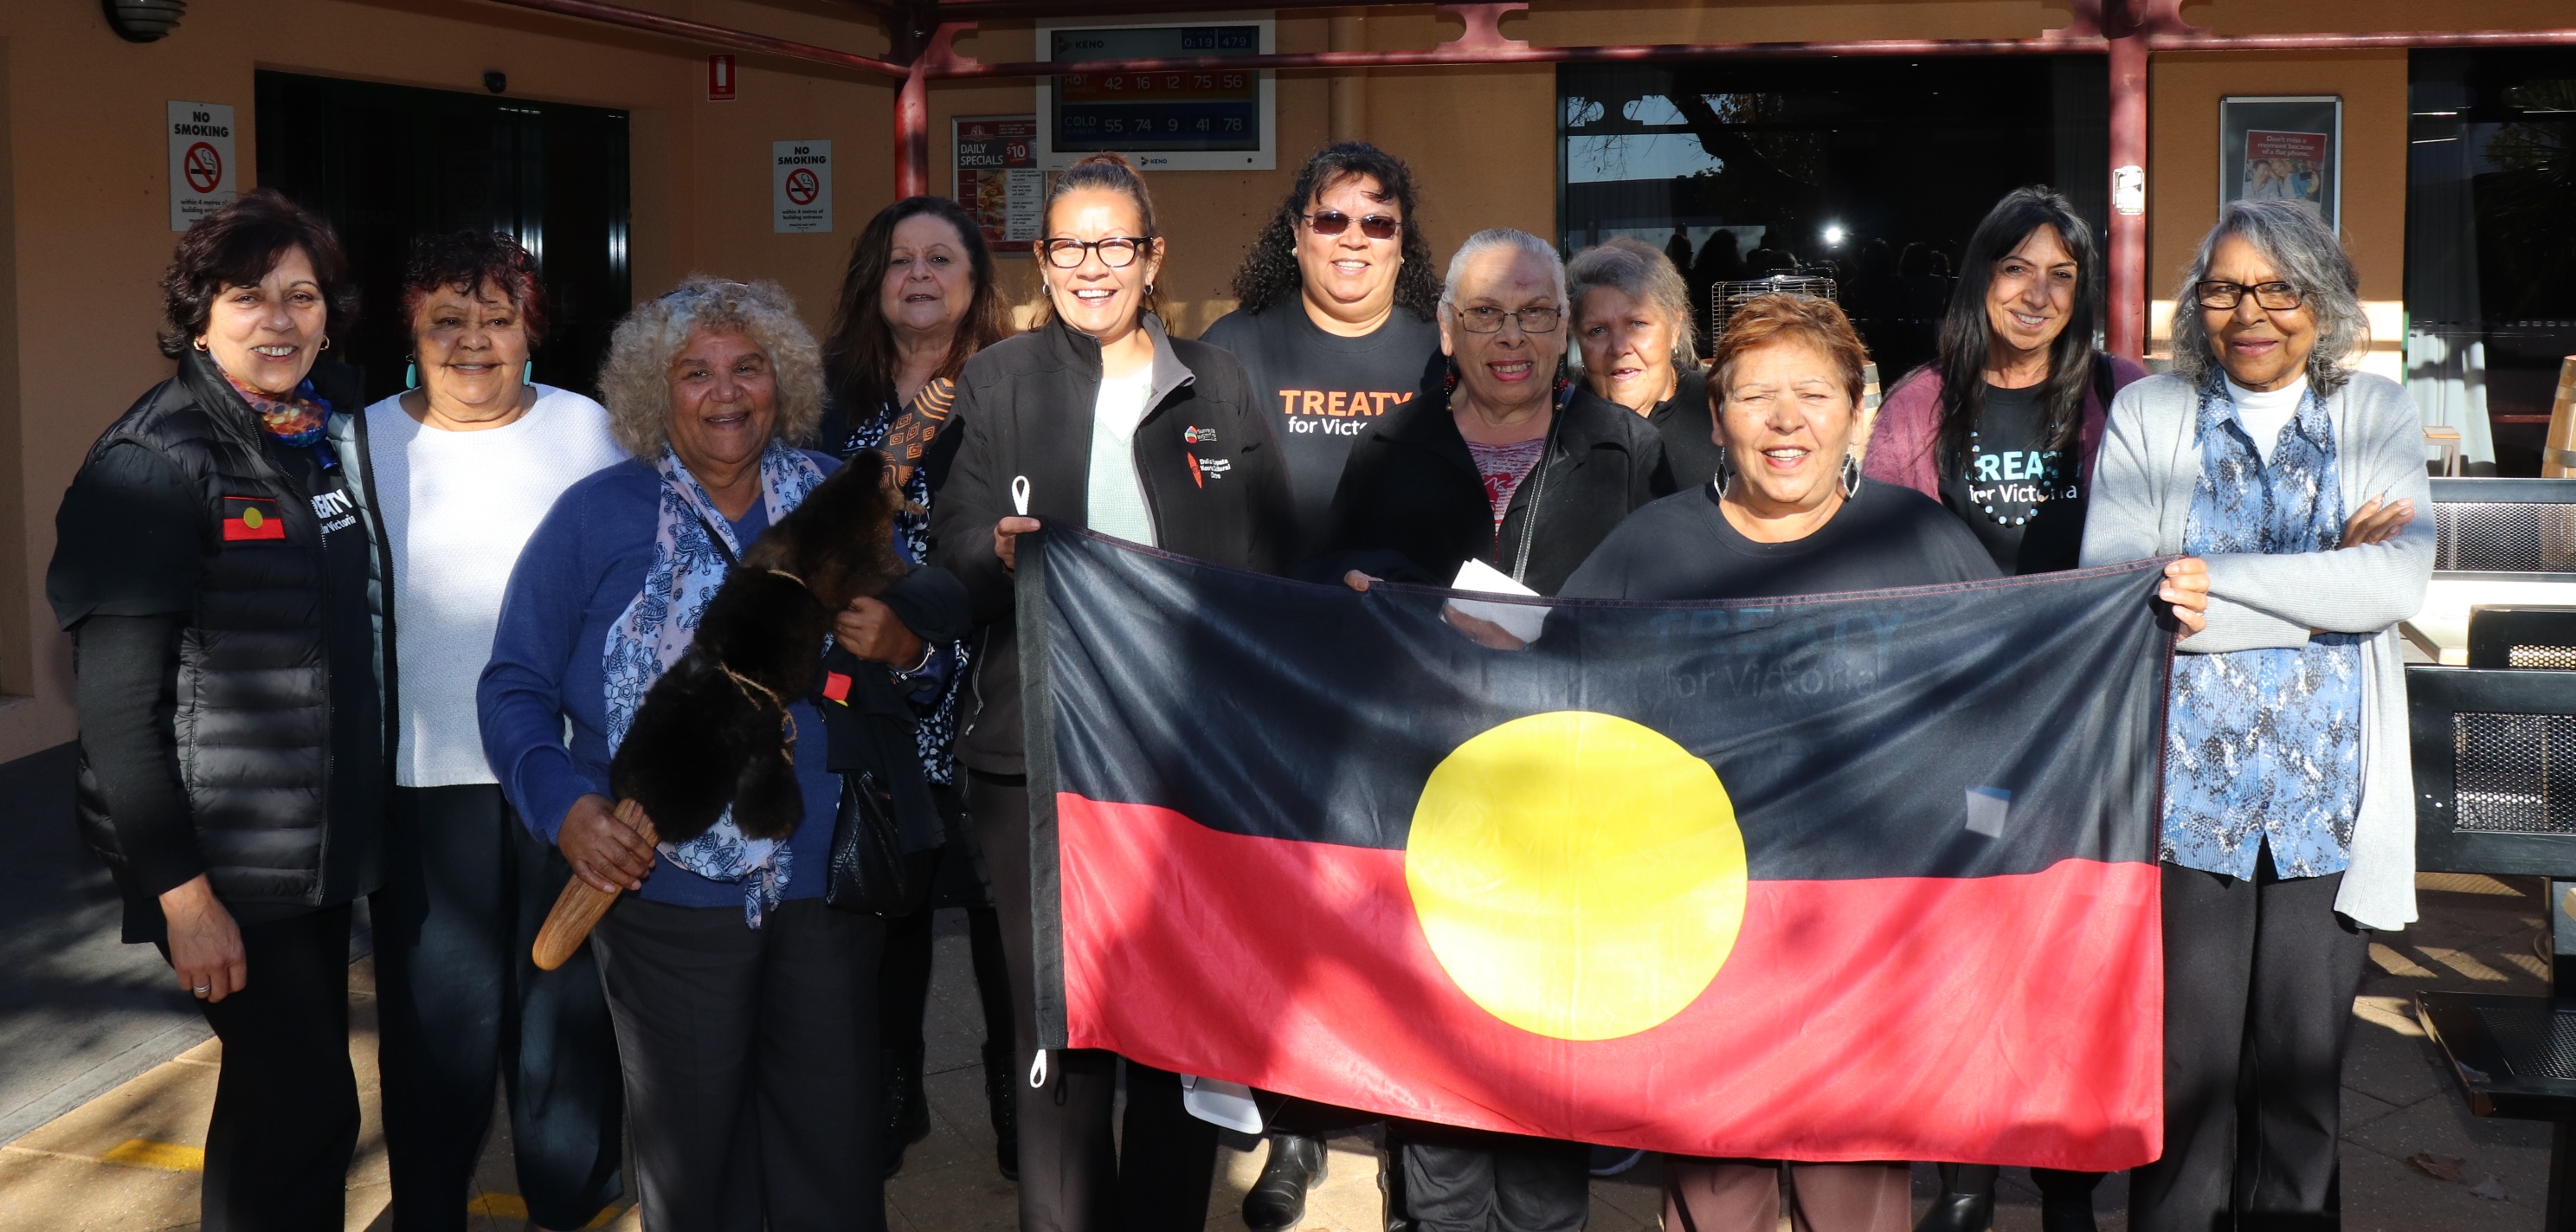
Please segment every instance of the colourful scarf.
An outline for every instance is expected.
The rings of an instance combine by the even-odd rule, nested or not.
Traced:
[[[612,752],[622,743],[648,690],[662,673],[678,662],[693,640],[706,609],[744,545],[736,541],[732,527],[680,460],[669,449],[653,464],[663,477],[653,557],[643,586],[611,628],[604,649],[606,741]],[[662,842],[657,850],[674,865],[711,880],[744,883],[746,925],[759,929],[765,910],[776,906],[793,870],[785,840],[745,838],[727,810],[706,833],[685,843]],[[772,526],[803,501],[824,477],[807,456],[773,440],[765,449],[759,464],[763,504]],[[709,532],[721,537],[727,551],[719,551]]]
[[[265,432],[286,446],[294,448],[311,447],[323,438],[326,420],[332,409],[328,401],[317,395],[310,380],[305,380],[288,396],[280,398],[243,383],[224,371],[224,379],[258,416]]]

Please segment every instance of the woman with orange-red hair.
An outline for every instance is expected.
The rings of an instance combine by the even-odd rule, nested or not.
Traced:
[[[1960,582],[1995,577],[1996,567],[1973,533],[1938,503],[1905,486],[1863,482],[1857,456],[1866,352],[1840,308],[1826,300],[1774,294],[1756,299],[1735,314],[1716,345],[1709,384],[1721,461],[1717,479],[1646,505],[1618,526],[1564,585],[1563,597],[1686,601],[1778,597]],[[1798,1225],[1819,1232],[1906,1232],[1912,1221],[1909,1166],[1901,1162],[1812,1163],[1674,1158],[1668,1174],[1665,1224],[1705,1232],[1768,1232],[1778,1224],[1782,1171],[1790,1171]]]

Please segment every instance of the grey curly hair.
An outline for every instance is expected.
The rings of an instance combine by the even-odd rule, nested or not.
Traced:
[[[2338,238],[2312,207],[2285,200],[2239,200],[2226,205],[2218,222],[2204,238],[2176,294],[2171,327],[2174,371],[2198,385],[2211,379],[2218,366],[2193,288],[2207,277],[2218,246],[2229,236],[2242,236],[2271,263],[2279,278],[2297,289],[2316,326],[2317,339],[2305,366],[2311,386],[2319,396],[2332,394],[2346,383],[2370,344],[2369,326],[2359,294],[2360,282],[2356,268]]]
[[[1618,236],[1578,253],[1566,266],[1567,293],[1573,314],[1579,318],[1585,297],[1594,289],[1605,287],[1655,303],[1673,324],[1674,332],[1673,361],[1684,370],[1696,368],[1695,324],[1686,283],[1665,253],[1632,237]],[[1581,322],[1577,320],[1576,337],[1580,336]],[[1579,367],[1580,349],[1573,354]]]
[[[741,282],[693,273],[666,295],[639,305],[617,325],[598,382],[614,438],[633,457],[650,460],[666,449],[671,402],[669,366],[697,331],[741,333],[769,358],[777,388],[773,435],[792,444],[809,440],[821,423],[824,385],[820,349],[786,291],[773,281]]]

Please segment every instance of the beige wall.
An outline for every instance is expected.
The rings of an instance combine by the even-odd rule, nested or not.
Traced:
[[[632,115],[633,290],[648,296],[691,269],[783,281],[818,328],[826,322],[850,239],[891,193],[890,82],[746,53],[736,103],[703,101],[704,47],[466,0],[276,0],[195,5],[172,38],[141,47],[116,40],[92,3],[0,3],[0,760],[71,738],[69,655],[43,604],[40,576],[53,548],[52,517],[65,483],[98,430],[169,369],[152,348],[156,279],[170,252],[162,111],[169,98],[233,104],[240,161],[256,157],[253,73],[261,67],[473,92],[488,68],[508,72],[513,96],[628,109]],[[2151,81],[2150,292],[2164,294],[2216,206],[2216,101],[2223,93],[2318,92],[2346,97],[2345,222],[2370,298],[2393,302],[2402,290],[2405,56],[2394,53],[2158,56]],[[1365,135],[1412,162],[1423,184],[1422,224],[1440,257],[1472,230],[1497,224],[1554,234],[1553,69],[1544,65],[1373,70],[1363,82]],[[1540,0],[1503,31],[1541,45],[1887,38],[2032,37],[2066,19],[2050,0]],[[1232,305],[1226,289],[1246,245],[1306,155],[1329,139],[1331,74],[1279,74],[1277,171],[1157,173],[1151,180],[1172,253],[1163,288],[1177,328],[1194,333]],[[628,4],[872,55],[885,51],[884,34],[836,0],[620,0]],[[2405,28],[2429,20],[2418,0],[2216,0],[2185,12],[2222,33]],[[768,143],[797,137],[834,141],[836,225],[831,235],[775,235],[769,221]],[[942,82],[931,89],[933,190],[949,190],[951,116],[1031,111],[1032,82]],[[2446,28],[2527,27],[2571,21],[2566,0],[2454,0],[2438,16]],[[1420,9],[1369,9],[1359,37],[1371,49],[1423,48],[1455,35],[1459,21]],[[989,61],[1031,59],[1031,22],[995,23],[959,42],[961,52]],[[1283,52],[1330,47],[1329,17],[1291,13],[1277,22]],[[1012,257],[1003,268],[1028,291],[1029,261]]]

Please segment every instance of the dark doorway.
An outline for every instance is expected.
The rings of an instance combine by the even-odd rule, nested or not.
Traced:
[[[1705,308],[1709,283],[1829,263],[1843,304],[1875,352],[1886,384],[1932,356],[1932,324],[1946,303],[1953,263],[1976,224],[2006,191],[2029,184],[2054,185],[2100,233],[2107,207],[2107,65],[2100,56],[1745,61],[1672,66],[1570,65],[1559,68],[1560,242],[1567,254],[1615,235],[1632,235],[1677,256],[1688,247],[1693,298]]]
[[[355,338],[343,339],[346,361],[360,366],[369,400],[401,390],[410,346],[399,310],[401,272],[415,236],[484,227],[514,236],[540,260],[548,299],[549,337],[533,356],[536,380],[596,396],[596,375],[614,325],[630,305],[627,253],[629,201],[627,112],[264,71],[257,74],[258,181],[329,217],[355,269],[363,301]]]
[[[2458,427],[2472,474],[2538,475],[2560,366],[2576,349],[2576,171],[2576,50],[2532,49],[2419,50],[2410,55],[2410,141],[2406,286],[2408,386],[2427,422]]]

